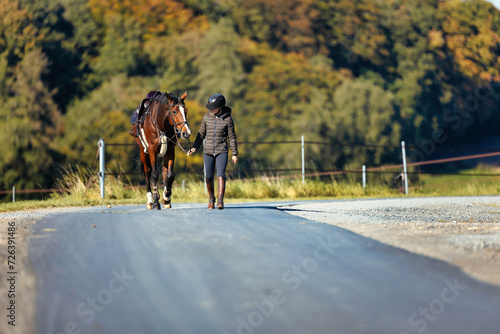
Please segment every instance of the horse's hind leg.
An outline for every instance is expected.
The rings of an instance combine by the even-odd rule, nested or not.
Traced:
[[[152,170],[151,174],[151,178],[153,185],[153,201],[152,208],[156,210],[161,210],[159,199],[158,185],[159,171],[158,160],[155,154],[154,150],[150,150],[150,155]]]
[[[171,150],[169,146],[166,156],[164,158],[164,162],[162,170],[162,173],[164,184],[163,201],[165,208],[171,208],[171,203],[172,185],[175,177],[174,172],[175,148],[173,146]]]

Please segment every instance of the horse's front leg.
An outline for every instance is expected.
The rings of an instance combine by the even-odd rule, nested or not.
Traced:
[[[159,201],[158,183],[159,173],[159,160],[154,149],[150,149],[150,158],[152,169],[151,175],[151,179],[153,186],[152,192],[153,194],[153,200],[152,209],[159,210],[161,209]]]
[[[149,160],[149,157],[146,157],[148,166],[147,165],[147,169],[145,169],[146,184],[147,194],[147,209],[150,210],[153,208],[153,195],[151,189],[151,172],[152,172]]]
[[[171,145],[164,158],[164,162],[162,170],[162,174],[164,183],[163,199],[163,203],[165,208],[171,208],[171,203],[172,185],[175,177],[174,172],[175,151],[175,147]]]

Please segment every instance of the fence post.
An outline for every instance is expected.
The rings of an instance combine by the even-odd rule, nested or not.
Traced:
[[[302,160],[302,183],[305,184],[305,160],[304,143],[304,137],[302,134],[301,138],[301,142]]]
[[[403,178],[404,178],[405,194],[408,195],[408,186],[407,171],[406,152],[405,145],[405,141],[403,141],[401,142],[402,150],[402,156],[404,173]]]
[[[104,199],[105,195],[105,146],[104,139],[101,138],[98,143],[99,151],[99,168],[100,188],[100,193],[101,199]]]
[[[363,165],[362,168],[362,184],[364,190],[366,187],[366,165]]]
[[[14,204],[15,200],[15,186],[13,186],[12,201]]]

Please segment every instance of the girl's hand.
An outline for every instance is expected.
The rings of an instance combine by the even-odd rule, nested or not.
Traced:
[[[189,156],[193,154],[196,150],[196,148],[192,148],[187,152],[187,156]]]
[[[236,164],[238,160],[237,156],[232,156],[232,160],[233,164]]]

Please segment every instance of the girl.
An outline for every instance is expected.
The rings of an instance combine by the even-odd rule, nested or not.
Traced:
[[[188,157],[195,152],[201,145],[206,137],[206,142],[203,150],[206,176],[206,185],[209,196],[209,201],[208,208],[213,210],[215,201],[214,192],[214,181],[215,165],[217,165],[218,187],[218,196],[217,209],[224,209],[223,199],[224,197],[226,178],[225,172],[228,160],[228,145],[227,140],[229,137],[229,145],[232,155],[232,161],[235,165],[238,159],[237,157],[238,153],[235,130],[230,108],[226,106],[226,98],[221,94],[218,93],[211,95],[206,106],[209,110],[203,117],[198,134],[192,148],[188,153]]]

